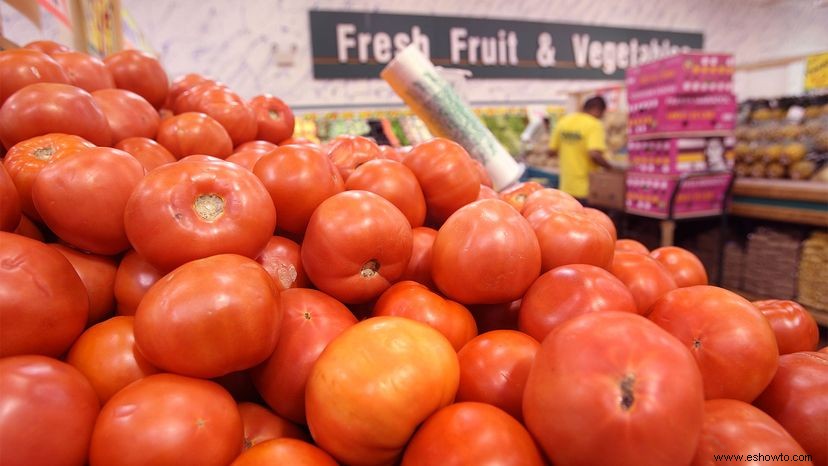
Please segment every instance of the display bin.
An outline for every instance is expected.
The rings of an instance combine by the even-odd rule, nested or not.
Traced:
[[[632,140],[628,144],[630,171],[640,173],[667,174],[677,174],[704,171],[714,169],[733,168],[734,159],[733,148],[736,140],[732,137],[716,136],[716,137],[671,138],[662,139]]]
[[[591,206],[622,210],[625,208],[626,187],[626,173],[622,171],[608,171],[600,170],[590,173],[589,178],[589,190],[587,202]]]
[[[627,212],[655,218],[674,219],[720,215],[724,210],[724,206],[734,176],[730,171],[723,172],[705,172],[679,175],[671,174],[628,173],[626,177],[626,196],[625,207]]]

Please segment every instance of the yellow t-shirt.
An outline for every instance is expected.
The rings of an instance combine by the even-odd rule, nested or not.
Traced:
[[[589,156],[589,151],[606,151],[605,134],[602,122],[593,116],[582,112],[578,112],[562,117],[555,126],[550,141],[550,148],[557,151],[559,159],[560,179],[559,189],[578,198],[586,198],[589,190],[589,173],[595,170],[596,166]]]

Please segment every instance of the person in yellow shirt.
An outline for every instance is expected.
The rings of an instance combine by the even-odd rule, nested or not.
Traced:
[[[550,138],[549,151],[550,156],[559,156],[559,174],[560,182],[559,189],[577,198],[582,201],[586,200],[589,190],[589,173],[595,170],[600,166],[609,169],[613,169],[612,165],[603,157],[606,150],[605,133],[601,119],[606,109],[606,102],[600,95],[589,99],[584,103],[582,111],[570,114],[561,118],[556,125]]]

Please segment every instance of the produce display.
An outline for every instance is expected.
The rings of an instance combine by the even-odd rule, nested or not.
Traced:
[[[648,249],[636,241],[619,237],[610,217],[564,193],[529,181],[496,193],[485,170],[461,145],[441,137],[418,142],[406,153],[364,137],[340,134],[321,144],[298,134],[290,106],[266,93],[248,101],[212,78],[191,74],[169,80],[155,57],[125,51],[89,66],[70,66],[35,49],[0,52],[0,137],[4,153],[0,170],[0,460],[4,465],[362,465],[575,465],[670,466],[715,464],[714,455],[779,455],[803,465],[828,466],[828,349],[818,350],[814,318],[794,301],[754,302],[710,284],[699,258],[681,248]],[[78,87],[101,77],[94,89]]]

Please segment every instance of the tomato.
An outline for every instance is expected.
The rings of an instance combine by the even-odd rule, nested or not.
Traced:
[[[77,135],[97,145],[108,147],[111,143],[111,132],[105,115],[89,93],[79,88],[66,84],[39,83],[29,85],[9,97],[0,109],[0,139],[7,149],[20,142],[33,137],[53,133],[63,133]]]
[[[300,440],[287,438],[280,438],[264,442],[242,453],[230,466],[238,466],[283,465],[300,466],[337,466],[338,464],[330,455],[323,450],[309,443]]]
[[[188,73],[174,79],[170,84],[164,108],[171,109],[179,95],[198,84],[205,83],[216,83],[213,79],[209,78],[197,73]]]
[[[263,251],[256,259],[265,269],[268,273],[279,291],[291,288],[307,288],[311,285],[302,267],[300,245],[286,237],[273,236]]]
[[[256,163],[267,154],[267,152],[254,149],[246,149],[244,150],[237,150],[225,159],[227,161],[241,166],[251,171],[252,171]]]
[[[361,303],[369,301],[377,297],[402,276],[412,253],[413,239],[410,225],[404,215],[390,202],[375,194],[365,191],[347,191],[335,195],[322,202],[310,218],[301,250],[303,266],[312,283],[322,291],[345,303]]]
[[[373,317],[351,326],[331,341],[311,369],[306,391],[306,411],[309,429],[316,443],[340,462],[345,464],[378,465],[393,464],[420,423],[453,400],[458,386],[459,370],[456,353],[446,338],[436,330],[422,323],[399,317]]]
[[[820,340],[819,329],[815,320],[809,311],[796,302],[787,300],[763,300],[752,302],[769,322],[774,332],[779,350],[780,355],[804,351],[816,351]]]
[[[63,240],[80,249],[103,255],[113,255],[128,249],[130,245],[124,227],[124,212],[131,193],[144,175],[144,168],[134,157],[120,150],[104,147],[82,149],[66,155],[44,167],[32,185],[32,197],[36,208],[48,227]]]
[[[639,314],[646,315],[650,312],[650,307],[660,298],[670,291],[677,288],[675,281],[667,270],[656,260],[651,257],[639,253],[629,252],[619,252],[615,251],[610,272],[624,283],[633,295]]]
[[[155,141],[151,139],[142,137],[131,137],[122,140],[114,146],[117,149],[122,150],[130,154],[138,160],[147,172],[148,172],[159,166],[175,162],[176,158],[165,148]]]
[[[780,423],[813,458],[813,464],[818,465],[828,464],[828,445],[825,440],[828,436],[828,369],[828,354],[812,352],[802,352],[780,356],[779,367],[772,381],[754,404]]]
[[[667,293],[653,305],[649,318],[681,341],[690,351],[697,362],[704,380],[705,399],[726,398],[752,402],[770,382],[777,369],[778,351],[773,331],[764,316],[748,301],[732,292],[712,286],[695,286],[673,290]]]
[[[432,276],[439,289],[450,298],[464,304],[491,304],[512,301],[521,297],[540,273],[541,253],[537,239],[529,223],[507,203],[499,200],[482,200],[463,207],[452,215],[439,230],[433,246],[432,259]]]
[[[527,218],[538,212],[546,212],[552,210],[581,212],[583,208],[579,201],[569,194],[554,188],[545,188],[533,191],[525,198],[521,212]]]
[[[311,369],[327,345],[343,331],[357,323],[357,319],[344,305],[320,291],[307,289],[294,289],[281,292],[281,305],[284,315],[278,343],[271,356],[263,363],[252,370],[253,381],[259,392],[271,408],[289,420],[302,424],[306,424],[305,403],[305,389]]]
[[[154,464],[228,465],[241,452],[244,438],[242,421],[235,403],[231,396],[216,383],[172,374],[155,374],[136,381],[114,395],[101,411],[92,435],[89,462],[90,466],[134,466]]]
[[[486,168],[483,163],[476,159],[469,157],[472,163],[478,173],[480,181],[480,184],[489,188],[493,188],[493,183]]]
[[[680,342],[645,318],[635,314],[619,312],[600,312],[581,315],[564,323],[544,340],[528,376],[523,402],[525,424],[554,464],[605,464],[609,461],[616,466],[652,466],[689,464],[694,455],[702,426],[704,401],[702,379],[695,361]]]
[[[313,212],[323,201],[344,190],[344,183],[336,169],[322,152],[314,148],[306,146],[280,146],[261,158],[253,168],[253,172],[265,186],[270,195],[278,216],[280,229],[295,234],[304,233]]]
[[[428,227],[417,227],[412,230],[413,243],[412,254],[405,271],[399,280],[411,280],[422,284],[432,289],[436,289],[431,276],[432,262],[432,250],[434,242],[437,236],[437,231]]]
[[[615,225],[609,216],[600,210],[594,208],[584,207],[582,213],[588,218],[601,225],[612,235],[613,245],[617,239],[617,231]]]
[[[478,335],[467,343],[458,353],[460,368],[460,379],[456,401],[476,401],[490,404],[501,409],[519,421],[523,421],[522,408],[522,400],[528,374],[540,346],[537,340],[521,332],[510,330],[495,330]]]
[[[499,193],[499,198],[511,205],[520,212],[522,211],[527,197],[532,193],[539,190],[544,189],[543,185],[533,181],[528,181],[526,182],[521,182],[511,187],[507,188]]]
[[[380,145],[380,154],[379,158],[384,159],[396,161],[402,163],[404,157],[401,151],[393,147],[385,145]]]
[[[0,446],[4,466],[72,466],[85,464],[91,435],[100,406],[94,391],[82,374],[69,365],[49,357],[28,355],[0,359],[0,426]]]
[[[658,260],[671,275],[679,288],[697,285],[708,285],[708,279],[704,264],[693,253],[683,248],[672,246],[668,246],[654,249],[649,255]]]
[[[268,409],[258,404],[249,402],[242,402],[238,404],[238,408],[244,427],[244,449],[246,450],[256,445],[269,440],[280,438],[291,438],[303,440],[309,440],[308,434],[298,426],[274,413]]]
[[[113,312],[115,308],[114,285],[117,266],[114,259],[106,256],[84,253],[60,244],[49,244],[63,255],[71,264],[83,283],[89,299],[89,315],[86,326],[99,322]]]
[[[6,169],[4,165],[0,164],[0,231],[14,231],[21,221],[21,207],[20,196],[11,177]]]
[[[36,240],[40,242],[45,242],[44,234],[39,230],[38,226],[27,217],[23,215],[19,224],[13,233],[30,238]]]
[[[246,151],[253,151],[263,153],[261,154],[266,154],[270,152],[274,149],[278,147],[277,145],[268,141],[262,140],[252,140],[235,147],[235,152]]]
[[[443,138],[436,138],[427,142],[419,144],[406,155],[403,163],[414,173],[418,180],[425,197],[427,208],[427,214],[431,220],[439,224],[443,222],[458,209],[476,200],[479,192],[480,178],[465,149],[458,144]]]
[[[124,255],[119,264],[116,272],[114,284],[114,294],[117,304],[116,309],[119,315],[129,316],[134,315],[141,300],[151,286],[164,275],[133,250],[130,250]]]
[[[145,137],[151,139],[155,137],[160,123],[160,117],[157,111],[142,97],[129,91],[121,89],[103,89],[92,93],[93,97],[106,116],[112,133],[112,140],[116,143],[131,137]]]
[[[511,302],[494,304],[485,304],[469,306],[470,310],[474,316],[480,333],[488,332],[494,330],[518,330],[518,322],[519,312],[521,305],[521,300],[516,300]]]
[[[381,196],[388,200],[398,208],[405,215],[412,227],[418,227],[423,225],[426,213],[426,206],[423,194],[416,177],[413,172],[401,163],[389,160],[371,160],[358,166],[348,178],[345,184],[346,190],[363,190],[372,192]]]
[[[10,96],[19,90],[31,84],[38,83],[68,83],[69,79],[60,65],[53,59],[41,51],[26,49],[12,49],[0,51],[0,106],[4,103]]]
[[[249,171],[228,162],[211,160],[187,160],[159,167],[147,174],[134,190],[127,204],[124,220],[127,235],[135,250],[160,271],[165,272],[192,260],[222,253],[232,253],[254,258],[260,254],[272,236],[276,223],[276,216],[272,201],[261,182]]]
[[[0,357],[24,354],[40,354],[57,357],[65,352],[83,330],[87,319],[89,308],[88,298],[82,282],[68,260],[56,250],[40,242],[11,233],[0,232],[0,289],[0,340]]]
[[[692,466],[704,466],[722,464],[733,464],[728,461],[715,461],[715,455],[742,455],[746,458],[739,464],[780,464],[787,454],[786,465],[795,455],[798,460],[800,455],[804,457],[805,452],[787,431],[769,416],[753,406],[741,401],[726,399],[706,400],[704,410],[704,422],[700,440]],[[771,459],[780,458],[779,463]],[[810,461],[802,463],[813,465]]]
[[[202,93],[196,106],[196,111],[204,113],[212,117],[226,129],[235,147],[256,138],[257,127],[256,116],[252,108],[236,93],[228,89],[220,87],[214,87]]]
[[[498,199],[499,197],[497,193],[491,188],[485,185],[481,185],[477,200],[490,199]]]
[[[233,254],[221,254],[189,262],[165,276],[153,285],[141,301],[135,315],[135,339],[139,348],[151,363],[164,370],[184,375],[207,378],[219,376],[249,368],[264,361],[273,351],[278,339],[282,312],[279,306],[278,291],[265,270],[253,260]]]
[[[114,79],[111,73],[102,60],[84,53],[72,51],[59,51],[51,54],[52,58],[62,67],[68,78],[68,83],[90,92],[105,89],[111,89],[115,87]]]
[[[644,254],[648,254],[651,252],[643,244],[638,241],[631,239],[619,239],[616,241],[615,248],[616,252],[620,251],[627,252],[632,252]]]
[[[608,269],[613,262],[614,248],[614,241],[611,235],[604,227],[581,212],[550,209],[548,210],[537,210],[527,218],[533,228],[540,246],[542,258],[542,271],[545,272],[561,266],[573,264],[586,264]]]
[[[306,138],[298,137],[291,137],[279,143],[280,146],[285,145],[311,145],[316,147],[320,146],[318,144]]]
[[[36,50],[44,53],[50,55],[56,52],[63,52],[70,51],[70,48],[62,44],[49,40],[38,40],[27,43],[23,48],[27,49]]]
[[[554,329],[568,320],[579,315],[594,312],[608,311],[637,312],[637,306],[632,294],[620,280],[605,270],[594,266],[583,264],[574,264],[555,268],[541,275],[528,290],[522,300],[519,315],[519,329],[541,342]]]
[[[184,90],[173,100],[171,109],[177,114],[188,112],[195,112],[198,106],[201,96],[206,92],[217,87],[226,88],[226,86],[220,83],[208,79],[208,80],[197,83]]]
[[[278,144],[292,136],[294,131],[295,123],[294,115],[289,106],[277,97],[267,94],[255,96],[249,103],[255,115],[257,123],[257,131],[256,138]]]
[[[148,53],[132,49],[127,49],[107,56],[104,61],[114,79],[117,88],[131,91],[143,97],[155,108],[159,108],[165,103],[168,91],[168,78],[159,61]]]
[[[328,155],[341,174],[343,180],[347,181],[356,168],[369,161],[380,158],[380,150],[376,143],[369,139],[359,136],[342,135],[337,137],[329,143]]]
[[[194,112],[187,112],[179,114],[161,122],[157,132],[157,141],[178,159],[191,155],[198,154],[210,155],[220,158],[225,158],[231,154],[233,145],[231,138],[225,129],[219,122],[206,114]]]

